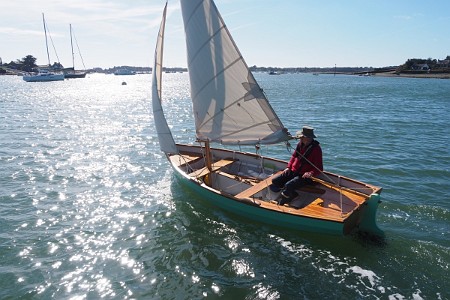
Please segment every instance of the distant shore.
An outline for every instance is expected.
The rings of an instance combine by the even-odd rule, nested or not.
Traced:
[[[392,72],[372,73],[371,76],[392,77],[414,78],[425,78],[444,79],[450,79],[450,73],[429,73],[417,74],[397,73],[393,71]]]
[[[360,72],[356,73],[346,72],[317,72],[314,74],[330,74],[341,75],[364,76],[374,76],[381,77],[402,78],[417,78],[440,79],[450,79],[450,73],[423,73],[419,74],[405,73],[397,73],[394,71],[390,71],[388,72]]]
[[[359,70],[356,72],[353,70],[342,70],[342,67],[341,70],[335,71],[330,68],[325,70],[318,68],[304,69],[302,70],[290,68],[276,68],[278,74],[301,73],[309,73],[317,75],[322,74],[348,75],[359,76],[374,76],[381,77],[404,78],[450,79],[450,73],[398,73],[393,70],[387,71]],[[5,69],[0,74],[1,75],[20,75],[23,73],[19,70]],[[88,70],[89,73],[99,73],[112,74],[112,69],[104,70],[97,68]],[[165,73],[176,73],[176,71],[183,72],[187,72],[187,69],[183,68],[167,68]],[[268,72],[266,67],[262,69],[253,67],[253,72]],[[140,73],[145,73],[141,71],[144,68],[128,67],[133,70],[136,69]],[[145,68],[146,73],[152,68]],[[311,69],[318,70],[313,72]]]

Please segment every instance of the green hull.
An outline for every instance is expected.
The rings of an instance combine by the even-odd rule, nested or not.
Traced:
[[[254,221],[301,231],[315,232],[342,236],[358,231],[369,236],[384,237],[384,232],[376,225],[376,215],[380,200],[381,188],[363,183],[346,177],[326,172],[326,177],[333,182],[338,182],[343,188],[358,194],[359,199],[355,198],[351,199],[346,196],[340,199],[341,211],[343,202],[347,201],[346,214],[336,218],[336,213],[330,210],[330,204],[339,205],[338,191],[330,187],[322,201],[328,201],[327,210],[315,209],[308,206],[303,213],[301,209],[297,211],[274,208],[274,204],[268,204],[270,200],[267,194],[259,193],[260,189],[251,189],[259,184],[266,184],[264,180],[253,186],[245,183],[239,178],[234,177],[239,172],[245,175],[252,167],[264,165],[268,173],[274,174],[275,170],[281,170],[287,162],[244,152],[213,148],[209,149],[216,162],[214,184],[206,184],[208,171],[204,172],[204,162],[202,154],[203,148],[196,146],[178,144],[179,153],[185,153],[187,159],[191,158],[190,164],[179,160],[178,155],[168,156],[176,177],[180,183],[213,205],[223,210],[242,216],[247,219]],[[227,163],[225,168],[220,165],[218,161],[227,162],[226,158],[232,158],[232,164]],[[219,169],[223,170],[220,176],[216,174]],[[355,205],[349,210],[347,205]],[[234,162],[237,168],[230,167]],[[364,195],[364,202],[360,201]],[[249,190],[249,194],[244,193]]]
[[[259,206],[246,202],[241,201],[221,195],[206,187],[197,183],[193,180],[186,177],[175,168],[174,168],[176,176],[179,182],[212,204],[222,209],[255,221],[283,227],[297,230],[323,233],[337,235],[344,235],[345,233],[344,223],[321,220],[312,218],[295,216],[262,208]]]

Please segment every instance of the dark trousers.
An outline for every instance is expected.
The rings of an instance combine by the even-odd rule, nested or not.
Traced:
[[[305,185],[310,185],[314,182],[309,178],[302,178],[300,174],[292,172],[291,170],[287,169],[277,176],[272,180],[272,185],[280,189],[284,189],[283,194],[290,198],[295,195],[295,190]]]

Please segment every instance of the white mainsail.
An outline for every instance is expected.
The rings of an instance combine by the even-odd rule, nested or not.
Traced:
[[[167,3],[166,4],[164,10],[156,45],[155,54],[155,59],[152,74],[152,104],[154,119],[161,150],[166,153],[178,153],[172,134],[165,118],[163,108],[162,110],[161,95],[162,73],[163,50],[165,23],[166,19]]]
[[[186,36],[188,66],[197,138],[201,140],[207,140],[224,144],[238,144],[242,145],[275,143],[289,139],[288,133],[275,113],[253,76],[234,42],[217,9],[212,0],[180,0]]]

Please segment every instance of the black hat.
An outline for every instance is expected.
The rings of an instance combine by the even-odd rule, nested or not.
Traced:
[[[315,138],[314,131],[313,133],[314,128],[308,126],[304,126],[302,130],[303,131],[298,131],[296,134],[296,138],[306,137],[311,138]]]

